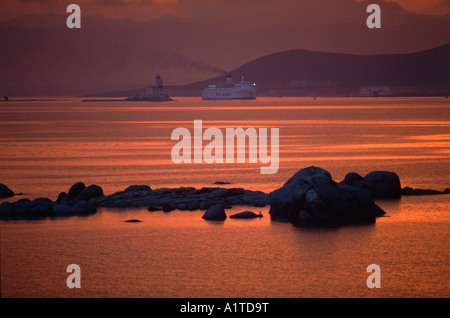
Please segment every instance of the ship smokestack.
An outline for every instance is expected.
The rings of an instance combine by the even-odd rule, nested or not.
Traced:
[[[227,75],[226,80],[226,84],[230,84],[231,85],[232,84],[232,80],[231,75]]]

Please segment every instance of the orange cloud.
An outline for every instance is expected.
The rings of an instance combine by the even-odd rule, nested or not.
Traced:
[[[412,13],[430,15],[450,15],[450,0],[382,0],[385,2],[392,2],[396,3],[406,11]],[[364,0],[354,0],[361,3]]]
[[[217,9],[219,13],[225,11],[232,14],[238,12],[244,8],[252,10],[256,14],[260,11],[266,9],[283,10],[279,8],[284,8],[286,12],[314,7],[317,12],[329,11],[333,8],[341,8],[345,10],[351,7],[351,0],[304,0],[300,1],[286,0],[243,0],[239,1],[223,0],[0,0],[0,22],[24,15],[41,15],[50,13],[57,14],[66,14],[65,10],[68,4],[75,3],[81,6],[84,15],[98,15],[110,18],[130,18],[140,21],[145,21],[168,15],[183,17],[188,17]],[[384,2],[396,3],[408,12],[430,15],[443,15],[450,14],[450,0],[384,0]],[[352,0],[356,2],[370,2],[367,0]]]

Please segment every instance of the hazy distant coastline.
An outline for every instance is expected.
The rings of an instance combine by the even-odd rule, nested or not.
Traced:
[[[360,96],[449,96],[450,92],[450,44],[433,49],[417,53],[405,54],[359,55],[293,50],[279,52],[256,59],[237,68],[229,73],[235,80],[240,79],[241,72],[245,70],[246,78],[258,84],[259,90],[258,96],[278,97],[297,96],[316,96],[337,97]],[[170,96],[199,96],[202,89],[212,83],[224,82],[225,74],[216,77],[186,85],[172,86],[166,86],[165,89]],[[135,88],[137,89],[94,93],[82,97],[111,97],[130,96],[141,93],[145,88]]]

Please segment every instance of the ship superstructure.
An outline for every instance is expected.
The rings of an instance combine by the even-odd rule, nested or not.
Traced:
[[[237,83],[232,81],[231,75],[227,75],[225,83],[215,84],[211,84],[207,87],[203,89],[201,95],[203,100],[215,100],[238,99],[256,99],[258,89],[256,84],[249,81],[245,81],[243,72],[242,74],[241,82]]]

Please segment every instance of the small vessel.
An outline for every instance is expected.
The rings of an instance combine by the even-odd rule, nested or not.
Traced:
[[[255,83],[250,82],[244,80],[244,74],[242,74],[241,82],[235,84],[232,80],[231,75],[227,75],[225,83],[215,84],[211,84],[207,87],[203,89],[201,95],[203,100],[221,100],[244,99],[256,99],[258,89]]]
[[[145,95],[136,95],[132,97],[125,99],[127,101],[172,101],[172,100],[164,91],[162,80],[159,74],[156,74],[155,81],[155,85],[146,87],[145,91]]]

